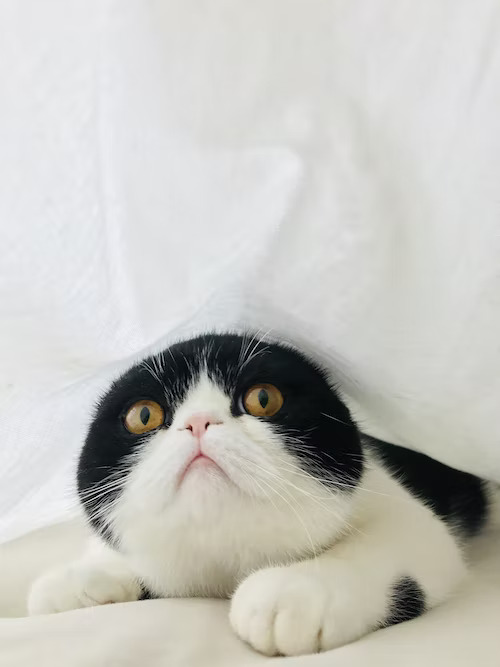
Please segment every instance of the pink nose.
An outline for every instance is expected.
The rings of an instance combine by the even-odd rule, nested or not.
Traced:
[[[186,421],[184,428],[191,431],[196,438],[201,438],[204,434],[210,425],[216,424],[220,424],[221,422],[208,413],[199,413],[191,415]]]

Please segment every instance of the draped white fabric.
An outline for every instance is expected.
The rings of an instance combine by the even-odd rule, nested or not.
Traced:
[[[500,8],[496,0],[307,0],[43,0],[4,0],[0,4],[0,342],[0,541],[69,515],[72,507],[72,472],[93,402],[108,379],[149,347],[207,327],[249,326],[289,338],[318,352],[331,367],[365,430],[433,455],[453,465],[500,480],[500,193]]]

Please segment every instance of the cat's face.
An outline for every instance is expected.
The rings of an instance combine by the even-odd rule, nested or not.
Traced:
[[[235,335],[208,335],[171,346],[166,352],[141,362],[115,382],[98,407],[81,456],[78,477],[80,497],[95,526],[126,549],[146,531],[165,532],[165,541],[183,524],[184,535],[191,530],[230,534],[235,541],[275,540],[280,549],[291,549],[298,539],[291,534],[297,529],[303,534],[296,549],[306,551],[331,539],[345,521],[351,490],[360,479],[362,464],[358,434],[347,410],[327,382],[324,373],[298,353],[286,347]]]

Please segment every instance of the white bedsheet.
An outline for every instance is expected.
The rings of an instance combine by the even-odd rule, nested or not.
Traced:
[[[2,0],[0,10],[0,543],[73,515],[73,467],[95,397],[112,376],[147,349],[205,327],[251,326],[287,337],[318,352],[333,369],[361,425],[370,432],[431,454],[451,464],[500,481],[500,196],[500,5],[495,0],[66,0]],[[215,656],[203,664],[224,664],[227,645],[244,665],[259,661],[230,638],[222,606],[203,602],[161,602],[76,613],[55,618],[1,622],[0,649],[13,651],[9,665],[49,664],[53,652],[63,655],[78,641],[78,653],[63,664],[99,664],[85,659],[95,640],[102,651],[121,650],[125,656],[144,651],[144,641],[132,646],[141,627],[159,652],[174,651],[178,664],[190,664],[189,650]],[[361,656],[390,652],[397,665],[413,646],[419,667],[445,655],[452,637],[457,646],[454,665],[464,664],[486,639],[497,648],[498,606],[485,583],[441,623],[441,611],[406,627],[393,629],[338,653],[336,665],[366,664]],[[155,609],[165,607],[165,631]],[[488,650],[477,664],[488,665]],[[190,634],[195,643],[176,641]]]
[[[226,601],[198,600],[160,600],[107,606],[42,617],[0,619],[0,665],[7,667],[157,667],[255,667],[270,665],[290,667],[497,667],[500,663],[500,565],[498,554],[500,547],[500,531],[478,542],[471,557],[474,564],[469,580],[453,600],[420,618],[376,633],[351,645],[319,655],[296,658],[269,659],[259,655],[237,639],[230,629],[227,618],[228,606]],[[0,547],[0,615],[20,616],[24,613],[23,593],[32,577],[42,568],[77,554],[84,534],[79,524],[73,523],[45,529]]]

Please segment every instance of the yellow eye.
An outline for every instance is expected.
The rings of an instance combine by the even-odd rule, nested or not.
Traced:
[[[161,426],[164,421],[164,412],[161,406],[154,401],[148,400],[141,400],[132,405],[125,417],[125,425],[128,431],[134,434],[143,434],[153,430]]]
[[[274,386],[270,384],[258,384],[250,388],[246,393],[243,402],[246,411],[253,416],[262,417],[269,417],[273,416],[281,409],[284,399],[280,391]]]

